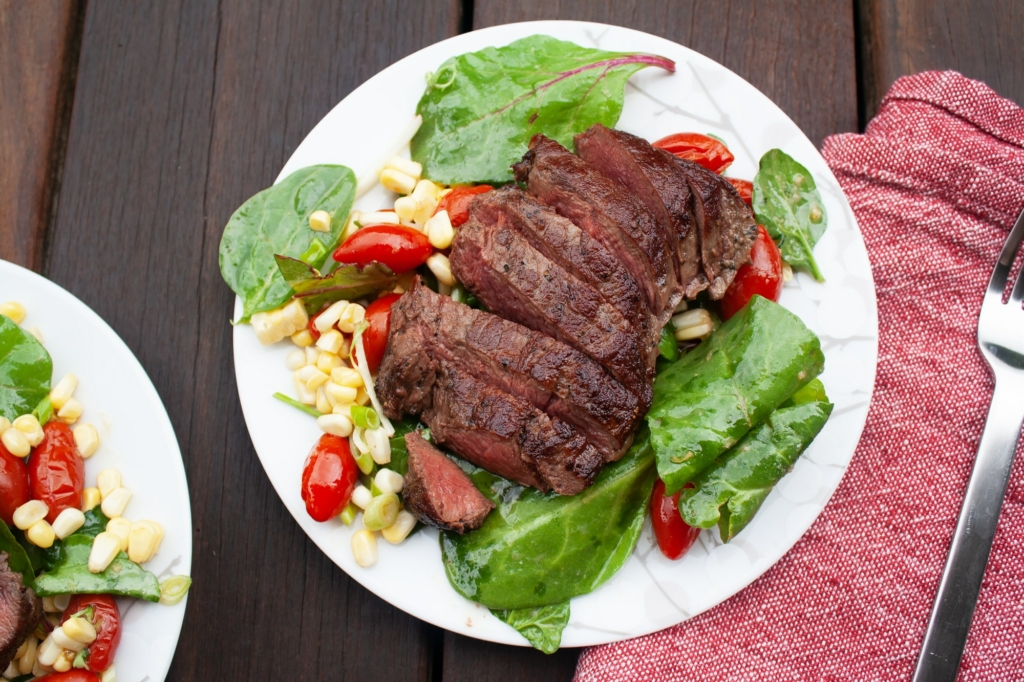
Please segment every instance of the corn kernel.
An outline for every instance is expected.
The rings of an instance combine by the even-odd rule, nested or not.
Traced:
[[[100,442],[97,430],[92,424],[82,424],[75,427],[72,432],[80,456],[84,459],[88,459],[97,451]]]
[[[31,446],[34,447],[38,445],[42,442],[44,435],[42,427],[37,418],[31,414],[26,414],[16,418],[11,425],[23,433]]]
[[[438,280],[440,282],[449,286],[454,286],[456,283],[448,257],[441,253],[435,253],[427,259],[426,263],[428,267]]]
[[[350,303],[344,310],[338,320],[338,329],[345,333],[353,333],[356,326],[365,319],[365,308],[357,303]]]
[[[404,541],[415,527],[417,521],[415,516],[408,511],[402,510],[399,513],[394,523],[381,531],[382,536],[391,544],[396,545]]]
[[[334,326],[345,309],[348,305],[348,301],[340,300],[333,303],[327,308],[322,311],[315,319],[314,326],[321,334],[326,332]]]
[[[333,353],[327,352],[323,352],[318,358],[316,366],[322,372],[329,374],[336,368],[341,367],[342,362],[341,358]]]
[[[382,428],[367,430],[364,433],[364,437],[369,449],[372,459],[379,465],[384,465],[390,463],[391,459],[391,453],[390,440]]]
[[[78,420],[83,412],[83,408],[80,402],[75,398],[71,396],[57,412],[56,416],[61,421],[67,424],[72,424]]]
[[[73,651],[77,653],[85,648],[86,644],[71,638],[63,628],[63,625],[55,628],[51,634],[55,643],[60,647],[66,651]]]
[[[300,348],[304,348],[313,345],[314,339],[308,329],[303,329],[292,334],[290,338],[294,344]]]
[[[63,623],[61,628],[66,636],[72,640],[86,646],[93,643],[97,637],[97,633],[92,623],[81,617],[76,616],[68,619]]]
[[[400,493],[404,485],[404,477],[399,473],[387,468],[381,468],[374,478],[374,482],[379,490],[384,494],[391,493]]]
[[[0,433],[8,429],[12,426],[10,421],[5,417],[0,416]]]
[[[18,659],[18,672],[22,675],[26,675],[32,672],[36,659],[39,641],[35,636],[30,635],[27,639],[25,650]]]
[[[0,440],[9,452],[16,457],[23,458],[29,455],[31,450],[31,446],[27,437],[19,430],[13,427],[5,430],[0,434]]]
[[[332,381],[325,384],[325,389],[329,397],[336,404],[350,404],[355,402],[358,393],[358,389],[347,386],[342,386]]]
[[[158,532],[155,522],[147,521],[142,521],[132,524],[129,536],[128,551],[129,559],[137,563],[142,564],[150,560],[156,553],[162,533]]]
[[[454,230],[449,217],[447,210],[441,210],[435,214],[427,221],[425,226],[429,242],[435,249],[445,249],[451,246],[454,236]]]
[[[350,367],[341,366],[331,370],[331,381],[340,386],[355,388],[357,389],[363,386],[363,382],[362,375],[356,370]]]
[[[303,349],[294,349],[287,354],[285,361],[286,367],[291,371],[296,371],[306,365],[306,355]]]
[[[293,381],[297,397],[302,404],[314,406],[316,402],[316,391],[308,389],[305,382],[301,380],[298,376],[294,376]]]
[[[101,504],[101,509],[108,518],[121,517],[132,495],[130,490],[123,487],[119,487],[105,496]]]
[[[316,210],[309,217],[309,227],[314,231],[327,233],[331,231],[331,216],[327,211],[321,210]]]
[[[15,526],[21,530],[26,531],[39,521],[45,519],[49,511],[48,506],[43,502],[39,500],[30,500],[16,508],[13,514],[13,521]]]
[[[325,414],[317,418],[317,426],[325,433],[345,438],[351,434],[353,429],[352,421],[345,415],[333,414]]]
[[[0,315],[4,315],[10,319],[16,324],[21,324],[26,315],[26,311],[23,305],[14,301],[11,301],[0,304]]]
[[[54,596],[42,597],[42,605],[44,613],[62,613],[62,610],[57,608],[54,603]],[[20,657],[23,653],[22,649],[24,648],[25,644],[23,643],[21,649],[16,653],[15,658]]]
[[[316,365],[319,356],[322,351],[314,345],[309,347],[305,348],[306,360],[306,365]]]
[[[114,490],[121,487],[122,481],[121,473],[117,469],[109,468],[99,472],[97,475],[97,485],[102,499],[104,499]]]
[[[412,222],[417,208],[417,201],[412,195],[399,197],[394,204],[395,213],[402,223]]]
[[[102,497],[98,488],[94,487],[84,488],[82,495],[82,510],[83,512],[91,510],[100,504],[102,500]]]
[[[76,653],[68,650],[62,650],[53,664],[53,668],[55,672],[60,673],[67,672],[71,670],[73,659]]]
[[[400,171],[389,168],[385,168],[380,177],[380,183],[386,188],[399,194],[410,194],[416,186],[416,179]]]
[[[63,595],[58,595],[54,597],[54,604],[58,611],[62,613],[66,610],[70,602],[71,596],[72,595],[67,594]]]
[[[315,405],[318,411],[324,414],[332,413],[333,406],[323,386],[320,386],[316,392]]]
[[[51,390],[49,396],[53,409],[58,410],[70,399],[77,387],[78,380],[76,375],[68,373]]]
[[[344,342],[342,334],[336,330],[332,329],[322,334],[316,343],[317,347],[325,351],[340,355],[340,351]]]
[[[422,177],[422,165],[410,159],[406,159],[401,157],[393,157],[385,164],[385,168],[389,168],[398,171],[414,178],[418,178]]]
[[[361,509],[366,509],[372,501],[373,495],[369,489],[362,485],[357,485],[351,495],[351,501]]]
[[[705,337],[713,331],[713,322],[707,310],[697,308],[674,315],[671,319],[672,324],[675,328],[674,337],[680,341],[692,340]]]
[[[296,298],[295,297],[282,308],[283,319],[293,327],[284,334],[289,337],[294,332],[307,328],[309,318],[303,302]]]
[[[377,212],[365,213],[360,216],[359,225],[363,227],[379,224],[385,224],[400,225],[400,219],[394,211],[378,211]]]
[[[120,538],[113,534],[108,532],[100,532],[94,540],[90,553],[88,564],[89,571],[93,573],[100,573],[106,570],[116,557],[121,550],[121,543]]]
[[[374,565],[377,560],[377,554],[376,539],[373,533],[366,529],[361,529],[353,534],[351,541],[351,546],[356,563],[360,566],[365,568]]]
[[[100,676],[100,682],[116,682],[116,676],[115,667],[113,663]]]
[[[38,646],[36,660],[39,665],[48,667],[52,666],[61,653],[61,647],[54,642],[51,634]]]
[[[123,517],[118,517],[110,520],[105,527],[106,531],[118,537],[120,541],[120,551],[127,551],[129,543],[129,534],[131,529],[132,523]]]
[[[371,402],[368,394],[364,388],[360,388],[356,390],[358,391],[355,403],[360,406],[365,406]]]
[[[56,536],[62,540],[66,538],[78,530],[84,525],[85,521],[84,513],[78,509],[72,508],[66,508],[58,515],[53,524],[53,529]]]
[[[33,544],[44,549],[50,548],[57,537],[52,526],[45,520],[39,520],[26,531],[26,538]]]

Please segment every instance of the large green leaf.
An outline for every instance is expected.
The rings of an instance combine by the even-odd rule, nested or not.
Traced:
[[[33,565],[25,550],[17,540],[11,530],[4,521],[0,518],[0,552],[7,554],[7,565],[13,571],[22,574],[22,583],[30,588],[33,584],[35,573]]]
[[[30,413],[49,392],[52,372],[52,361],[48,353],[35,337],[25,331],[6,316],[0,315],[0,415],[12,421],[19,416]]]
[[[527,639],[533,647],[545,653],[550,654],[558,650],[562,632],[567,624],[570,616],[570,604],[566,602],[558,604],[533,608],[505,610],[491,610],[495,616],[515,629]]]
[[[479,469],[467,467],[476,486],[497,505],[480,529],[461,535],[449,532],[441,534],[442,553],[448,578],[457,592],[494,610],[528,609],[567,602],[571,597],[591,592],[613,575],[628,560],[641,531],[654,480],[655,466],[645,428],[636,436],[634,445],[621,460],[606,467],[591,487],[572,497],[526,489]]]
[[[274,256],[281,255],[298,258],[307,253],[314,239],[318,239],[327,249],[317,250],[320,255],[310,260],[311,267],[320,268],[338,243],[354,198],[356,183],[355,175],[348,167],[337,165],[317,165],[298,170],[279,183],[260,192],[245,202],[230,218],[222,236],[219,258],[222,278],[243,301],[242,321],[247,321],[254,313],[274,309],[285,303],[293,292],[278,269]],[[332,216],[330,233],[314,232],[309,225],[309,215],[318,210],[325,210]]]
[[[106,570],[95,575],[88,570],[88,560],[94,539],[86,535],[72,535],[63,542],[63,557],[52,570],[37,577],[35,581],[35,591],[41,596],[53,596],[65,594],[106,594],[138,598],[157,603],[160,598],[159,583],[155,575],[130,560],[125,552],[120,552]]]
[[[785,400],[820,373],[825,365],[818,338],[792,313],[776,303],[755,295],[748,304],[709,338],[659,375],[655,382],[652,406],[647,418],[651,431],[651,441],[657,457],[658,472],[670,494],[680,489],[736,443],[746,432],[765,419]]]
[[[533,134],[543,133],[570,148],[573,136],[599,122],[610,127],[618,121],[623,105],[625,83],[632,74],[649,65],[673,71],[673,61],[649,54],[608,52],[537,34],[502,47],[490,47],[448,59],[428,80],[427,88],[416,109],[424,121],[411,144],[412,158],[423,164],[425,175],[435,181],[450,184],[473,182],[506,183],[512,180],[510,165],[522,157]]]

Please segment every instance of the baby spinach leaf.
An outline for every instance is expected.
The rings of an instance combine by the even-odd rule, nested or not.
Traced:
[[[0,415],[12,421],[19,416],[30,413],[49,394],[52,371],[52,361],[48,353],[39,341],[6,316],[0,315]]]
[[[64,541],[64,556],[53,569],[37,577],[35,583],[35,591],[41,596],[52,596],[64,594],[104,594],[140,598],[154,603],[160,600],[159,583],[155,575],[128,559],[128,555],[121,551],[106,570],[97,574],[91,573],[87,567],[93,539],[85,535],[72,535]]]
[[[422,425],[416,419],[409,418],[399,421],[391,421],[396,433],[390,440],[391,452],[391,462],[386,466],[404,476],[408,470],[408,450],[404,438],[405,434],[418,429],[422,429]]]
[[[822,429],[833,408],[831,402],[815,400],[798,404],[790,402],[773,413],[767,420],[750,431],[731,449],[693,480],[694,487],[682,489],[679,505],[680,514],[687,524],[707,529],[718,524],[723,541],[728,542],[749,523],[772,489],[791,468],[798,458]]]
[[[558,604],[533,608],[505,610],[490,610],[494,615],[515,629],[527,639],[534,648],[548,654],[554,653],[559,648],[562,632],[567,624],[570,616],[570,605],[568,601]]]
[[[13,571],[22,574],[22,583],[27,586],[32,587],[34,582],[35,572],[33,565],[24,549],[16,539],[14,534],[4,521],[0,519],[0,553],[7,554],[7,566]]]
[[[85,536],[90,538],[94,538],[100,533],[105,531],[110,519],[104,514],[99,506],[98,506],[84,513],[85,521],[84,525],[77,531],[72,536]]]
[[[822,371],[824,362],[819,340],[795,315],[776,303],[755,295],[747,305],[704,342],[660,374],[655,382],[652,406],[647,418],[651,431],[651,441],[657,457],[658,472],[670,494],[681,488],[731,447],[749,430],[769,416],[780,404]]]
[[[354,198],[356,183],[355,175],[348,167],[337,165],[317,165],[298,170],[279,183],[260,192],[245,202],[229,219],[221,240],[219,258],[222,278],[243,301],[242,321],[248,321],[252,314],[276,308],[287,301],[292,292],[277,266],[273,257],[278,254],[298,258],[308,251],[313,241],[319,239],[328,248],[310,263],[315,268],[321,267],[328,253],[337,246]],[[332,216],[330,233],[311,231],[308,221],[310,214],[317,210],[325,210]]]
[[[811,173],[802,165],[779,149],[772,149],[762,156],[754,182],[752,205],[758,222],[764,226],[779,248],[783,259],[793,266],[807,268],[817,281],[825,281],[813,256],[813,248],[825,231],[827,224],[827,218],[822,200]]]
[[[397,281],[397,276],[385,265],[374,262],[362,268],[352,264],[338,266],[332,273],[322,276],[312,267],[300,260],[275,254],[274,258],[281,275],[298,298],[302,300],[309,314],[315,314],[327,303],[342,300],[353,300],[388,289],[393,288]]]
[[[631,554],[641,531],[654,480],[655,468],[647,430],[637,433],[634,445],[621,460],[605,467],[591,487],[572,497],[526,489],[480,469],[467,467],[476,486],[497,505],[480,529],[461,535],[448,532],[440,534],[441,547],[448,579],[458,593],[491,609],[514,610],[564,604],[572,597],[593,591],[622,567]]]
[[[522,157],[532,136],[541,132],[570,148],[573,136],[599,122],[610,127],[618,121],[623,105],[625,82],[637,70],[653,65],[674,72],[674,61],[650,54],[609,52],[585,47],[543,35],[533,35],[501,47],[490,47],[448,59],[428,80],[427,88],[416,109],[424,120],[411,144],[412,159],[423,164],[425,175],[435,181],[450,184],[477,182],[496,184],[512,182],[510,165]]]

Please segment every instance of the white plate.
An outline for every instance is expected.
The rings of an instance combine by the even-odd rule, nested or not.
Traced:
[[[844,474],[863,429],[874,381],[877,351],[877,317],[873,282],[864,243],[841,188],[814,146],[778,107],[742,78],[712,60],[675,43],[634,30],[591,23],[548,21],[500,26],[464,34],[423,49],[382,71],[344,99],[315,127],[286,164],[278,180],[306,165],[341,163],[364,175],[393,153],[423,91],[424,75],[452,56],[540,33],[608,50],[654,52],[677,61],[675,75],[650,67],[631,77],[619,127],[652,140],[677,131],[709,132],[724,138],[737,158],[728,175],[752,179],[761,154],[778,146],[807,166],[822,192],[829,219],[828,230],[814,251],[828,282],[819,284],[801,274],[786,286],[781,301],[820,336],[827,360],[823,380],[836,407],[822,434],[767,500],[752,524],[727,546],[721,543],[716,530],[703,533],[698,544],[681,561],[666,561],[653,544],[649,522],[631,559],[618,574],[594,593],[574,599],[561,645],[575,647],[627,639],[669,627],[721,603],[760,576],[795,544],[822,510]],[[496,642],[525,645],[525,640],[482,607],[460,597],[446,581],[435,531],[422,532],[400,547],[379,543],[379,562],[369,570],[355,566],[349,545],[350,529],[337,522],[317,524],[304,511],[299,484],[303,460],[320,433],[311,418],[270,398],[273,391],[291,392],[292,381],[283,361],[290,344],[262,348],[247,325],[234,330],[235,367],[242,408],[255,448],[278,494],[302,528],[337,565],[375,594],[412,615],[453,632]],[[358,201],[356,208],[366,210],[390,206],[393,199],[379,186]]]
[[[145,567],[162,579],[171,575],[190,574],[192,553],[192,529],[189,497],[185,473],[176,437],[162,402],[141,364],[115,332],[94,312],[66,290],[35,273],[5,261],[0,261],[0,301],[18,300],[28,311],[22,327],[39,329],[53,361],[53,382],[72,372],[79,380],[75,395],[85,408],[80,421],[95,424],[102,442],[96,454],[86,461],[86,486],[94,486],[97,473],[106,468],[116,468],[122,472],[123,483],[134,493],[125,513],[132,520],[150,519],[161,523],[166,533],[158,553]],[[122,639],[115,661],[118,682],[164,681],[173,656],[182,625],[187,599],[172,607],[131,599],[118,599],[123,621]]]

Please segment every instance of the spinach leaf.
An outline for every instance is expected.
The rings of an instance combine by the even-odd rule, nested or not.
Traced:
[[[533,608],[505,610],[490,610],[494,615],[515,629],[527,639],[534,648],[548,654],[554,653],[559,648],[562,632],[567,624],[570,616],[570,605],[568,601],[563,603]]]
[[[222,278],[243,301],[242,321],[248,321],[252,314],[276,308],[287,301],[292,292],[275,263],[274,256],[278,254],[298,258],[307,252],[315,238],[326,242],[326,251],[310,263],[316,269],[322,266],[328,252],[337,246],[354,198],[356,183],[355,175],[348,167],[337,165],[317,165],[298,170],[279,183],[258,193],[245,202],[229,219],[221,240],[219,258]],[[316,210],[324,210],[332,214],[330,233],[315,232],[309,228],[309,215]]]
[[[0,518],[0,552],[7,554],[7,565],[12,571],[21,573],[23,584],[29,587],[33,586],[35,575],[34,567],[26,552],[16,539],[14,534],[4,521]]]
[[[404,438],[405,434],[421,428],[420,423],[415,419],[405,419],[401,421],[391,421],[396,433],[390,440],[391,454],[391,460],[387,467],[405,476],[408,470],[408,450]]]
[[[711,464],[749,430],[769,416],[781,403],[822,371],[824,359],[818,338],[793,314],[777,304],[757,295],[709,338],[659,375],[655,382],[652,406],[647,418],[651,431],[651,441],[657,457],[659,475],[665,484],[667,493],[674,493]]]
[[[39,341],[6,316],[0,314],[0,415],[12,421],[19,416],[30,413],[49,394],[52,371],[52,361],[48,353]]]
[[[658,348],[660,357],[669,362],[674,362],[680,358],[680,352],[678,343],[674,335],[674,329],[670,323],[662,328]]]
[[[23,534],[19,534],[18,540],[26,552],[35,572],[46,571],[51,571],[64,559],[63,541],[56,538],[50,548],[43,549],[29,542]],[[94,539],[99,533],[104,531],[110,519],[97,507],[84,513],[85,522],[81,528],[69,537],[80,536]]]
[[[315,269],[300,260],[275,254],[275,261],[282,277],[295,294],[304,304],[308,314],[313,315],[320,311],[324,304],[341,300],[354,300],[384,290],[393,288],[397,281],[397,276],[385,265],[374,262],[362,268],[352,264],[342,265],[329,274],[321,276]]]
[[[621,460],[606,467],[591,487],[572,497],[524,488],[474,467],[470,476],[479,489],[497,504],[480,529],[461,535],[449,532],[441,534],[441,547],[448,579],[458,593],[491,609],[513,610],[563,604],[572,597],[593,591],[622,567],[631,554],[641,531],[654,480],[655,468],[647,430],[637,433],[634,445]]]
[[[822,200],[811,173],[802,165],[779,149],[772,149],[762,156],[754,182],[752,205],[758,222],[763,225],[779,247],[783,259],[793,266],[806,267],[817,281],[825,281],[813,256],[813,247],[824,233],[827,225],[827,218]]]
[[[140,598],[154,603],[160,600],[160,588],[156,576],[130,560],[124,552],[120,552],[107,569],[99,574],[90,573],[87,565],[93,539],[85,535],[73,535],[64,540],[64,556],[53,569],[37,577],[35,583],[35,592],[41,596],[52,596],[64,594],[104,594]]]
[[[728,542],[749,523],[772,489],[791,468],[801,454],[822,429],[834,406],[826,401],[813,401],[799,404],[790,404],[775,411],[767,420],[750,431],[729,451],[693,480],[694,487],[682,489],[679,506],[680,514],[687,524],[707,529],[718,524],[723,541]]]
[[[672,60],[648,54],[609,52],[580,46],[543,35],[533,35],[499,48],[492,47],[448,59],[428,80],[427,88],[416,109],[423,121],[411,144],[412,159],[423,164],[425,175],[435,181],[450,184],[477,182],[500,184],[513,181],[510,165],[522,157],[533,134],[542,133],[571,148],[573,136],[599,122],[610,127],[616,123],[622,111],[625,83],[632,74],[648,65],[674,71]]]
[[[102,512],[101,507],[97,506],[92,509],[84,513],[85,521],[84,525],[72,535],[75,536],[85,536],[90,538],[94,538],[100,533],[105,531],[110,519]]]

